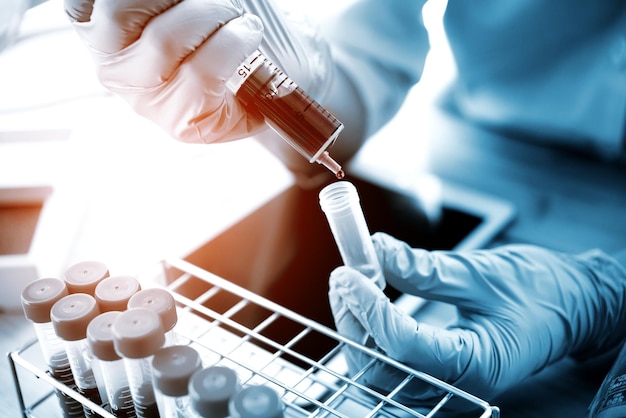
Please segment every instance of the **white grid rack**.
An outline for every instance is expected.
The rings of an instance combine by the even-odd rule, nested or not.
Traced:
[[[175,329],[179,344],[188,344],[199,352],[205,366],[221,365],[233,368],[237,373],[242,385],[261,384],[274,388],[285,403],[285,418],[316,417],[367,418],[445,417],[452,406],[468,411],[462,416],[500,418],[498,408],[466,392],[396,361],[379,352],[350,341],[331,329],[183,260],[165,260],[157,281],[170,291],[179,305],[179,319]],[[49,398],[54,398],[54,390],[61,391],[82,403],[86,404],[103,417],[114,418],[106,409],[97,405],[55,380],[34,360],[37,344],[33,343],[9,354],[21,408],[25,417],[50,417],[50,408],[45,406]],[[22,379],[18,369],[23,369],[49,385],[49,392],[33,402],[25,399]],[[396,376],[400,375],[393,390],[378,390],[366,381],[372,367],[387,367]],[[436,395],[436,400],[428,405],[414,404],[403,397],[403,389],[416,384],[427,387]],[[362,370],[349,374],[343,355],[344,350],[355,350],[368,359]]]

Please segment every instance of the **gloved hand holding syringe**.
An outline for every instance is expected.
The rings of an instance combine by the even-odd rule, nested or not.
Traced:
[[[130,0],[119,2],[95,2],[91,0],[65,0],[65,9],[76,30],[88,47],[96,64],[98,76],[103,85],[126,100],[136,112],[157,123],[179,141],[198,143],[222,142],[253,136],[271,127],[310,162],[317,162],[327,167],[338,177],[344,176],[340,165],[331,158],[327,150],[344,126],[312,97],[320,98],[328,87],[332,64],[327,47],[316,39],[314,31],[291,30],[285,18],[266,0],[204,0]]]

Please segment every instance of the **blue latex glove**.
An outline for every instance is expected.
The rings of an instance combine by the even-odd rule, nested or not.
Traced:
[[[497,249],[466,252],[432,252],[410,248],[407,244],[385,234],[377,233],[373,238],[387,284],[405,293],[418,295],[427,299],[447,302],[457,307],[458,317],[452,326],[444,329],[419,322],[393,305],[382,291],[358,271],[340,266],[330,276],[329,298],[338,331],[352,340],[362,342],[365,335],[371,335],[377,346],[389,356],[414,368],[425,372],[487,400],[567,355],[587,357],[618,347],[626,334],[626,270],[618,262],[597,250],[577,256],[562,254],[529,245],[505,246]],[[367,373],[367,384],[384,389],[400,379],[381,366]],[[437,395],[431,385],[428,389],[416,383],[404,396],[414,400],[426,400]],[[351,373],[360,370],[365,360],[357,351],[347,349],[346,354]]]

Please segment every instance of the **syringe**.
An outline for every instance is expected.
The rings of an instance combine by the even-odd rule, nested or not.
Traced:
[[[235,73],[227,83],[228,86],[245,105],[254,107],[264,116],[267,124],[274,130],[290,145],[311,163],[316,162],[325,166],[340,179],[344,177],[344,173],[340,165],[329,155],[327,148],[334,143],[343,128],[343,124],[295,83],[280,69],[276,66],[258,49],[238,67]]]

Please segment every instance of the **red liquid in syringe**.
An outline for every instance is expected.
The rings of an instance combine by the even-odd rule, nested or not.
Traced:
[[[329,154],[327,150],[335,141],[343,128],[343,124],[295,83],[281,70],[269,61],[261,52],[257,51],[243,63],[229,82],[231,89],[236,92],[236,96],[247,106],[254,107],[264,116],[268,125],[272,128],[290,145],[310,162],[316,162],[325,166],[340,179],[344,177],[344,173],[341,167]]]

